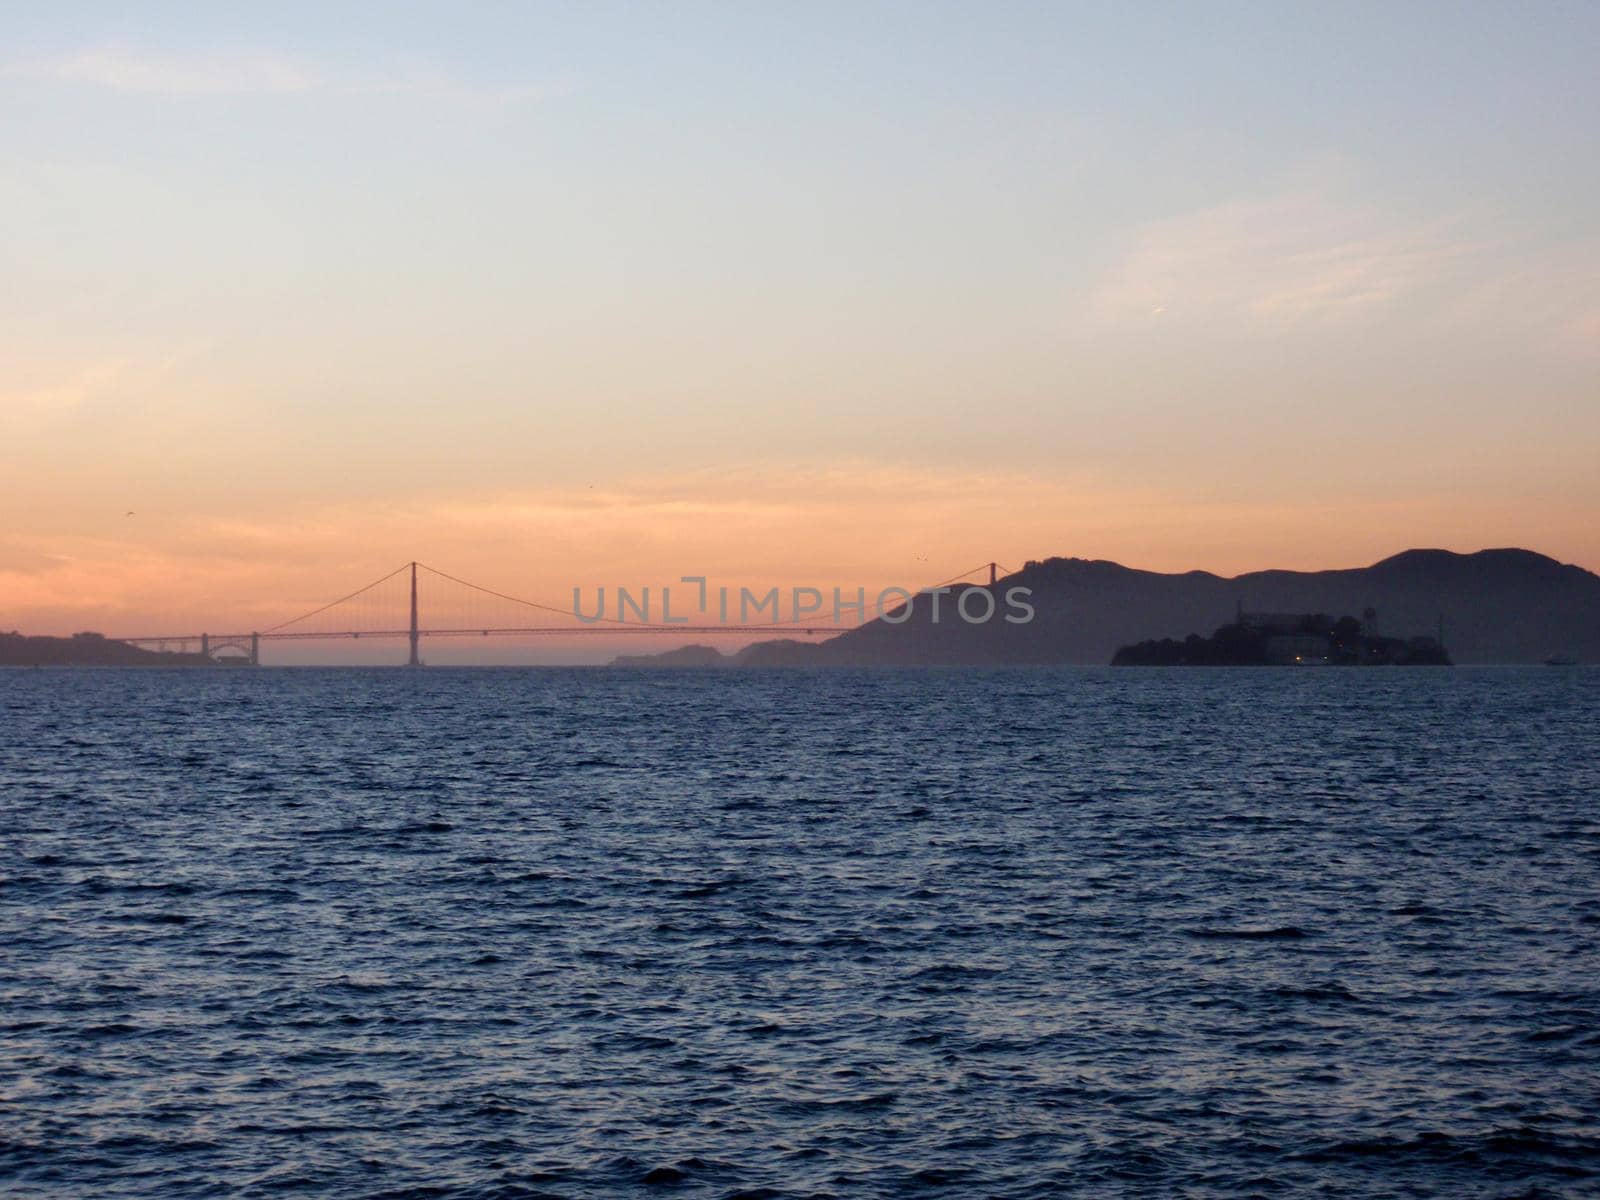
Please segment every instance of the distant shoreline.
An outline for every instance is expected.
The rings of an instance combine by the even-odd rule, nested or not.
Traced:
[[[13,632],[0,634],[0,666],[25,668],[42,667],[219,667],[230,668],[234,665],[199,654],[151,651],[93,633],[81,633],[66,637],[41,635],[30,636]]]

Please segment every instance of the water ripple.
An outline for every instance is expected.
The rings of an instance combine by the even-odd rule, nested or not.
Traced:
[[[1534,671],[480,672],[475,671],[0,672],[0,797],[0,1188],[17,1196],[706,1197],[1175,1195],[1585,1196],[1600,1190],[1600,823],[1600,673]]]

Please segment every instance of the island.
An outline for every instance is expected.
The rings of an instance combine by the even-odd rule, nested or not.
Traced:
[[[611,665],[616,667],[639,668],[670,668],[719,667],[729,665],[729,659],[714,647],[692,644],[665,652],[640,655],[617,655]]]
[[[1298,666],[1309,665],[1354,666],[1452,666],[1440,636],[1384,637],[1375,632],[1375,612],[1368,608],[1363,621],[1347,615],[1336,620],[1323,613],[1239,613],[1234,621],[1219,628],[1208,638],[1192,633],[1182,640],[1171,638],[1154,639],[1120,647],[1112,658],[1112,666]]]

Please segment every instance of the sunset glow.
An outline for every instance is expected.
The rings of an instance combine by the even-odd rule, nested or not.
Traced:
[[[924,584],[975,563],[1073,555],[1169,571],[1360,566],[1406,547],[1519,545],[1599,568],[1600,243],[1595,236],[1593,14],[1567,10],[1569,29],[1454,12],[1446,40],[1421,15],[1174,10],[1159,19],[1031,10],[979,30],[942,5],[845,21],[846,10],[619,9],[602,5],[446,19],[446,10],[296,9],[293,21],[193,12],[160,20],[13,12],[0,69],[0,252],[1,626],[42,633],[233,625],[288,615],[415,557],[519,593],[559,600],[575,586],[701,573],[849,585]],[[1275,67],[1236,77],[1230,49]]]

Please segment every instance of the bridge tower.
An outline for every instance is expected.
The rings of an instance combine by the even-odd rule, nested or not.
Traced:
[[[252,632],[250,636],[250,651],[249,662],[251,666],[259,666],[259,633]]]
[[[989,566],[989,587],[992,588],[996,585],[997,579],[997,563],[993,561],[987,565]]]
[[[410,654],[408,664],[411,668],[421,666],[418,652],[419,644],[418,619],[417,562],[413,561],[410,565],[410,612],[409,635]]]

